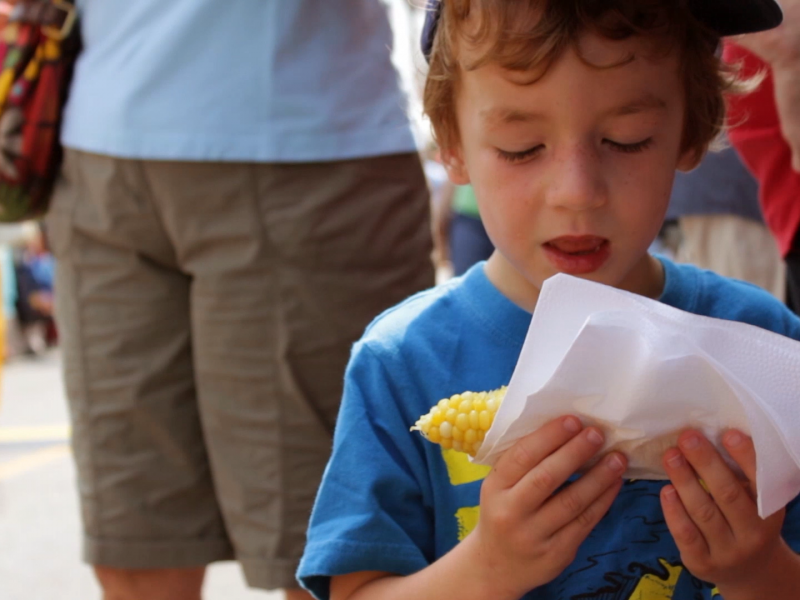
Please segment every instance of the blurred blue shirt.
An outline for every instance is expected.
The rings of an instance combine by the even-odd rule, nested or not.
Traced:
[[[335,160],[413,151],[415,147],[397,74],[391,62],[392,34],[385,4],[379,0],[78,0],[84,49],[79,59],[66,109],[62,138],[65,147],[123,158],[271,162],[305,162]]]

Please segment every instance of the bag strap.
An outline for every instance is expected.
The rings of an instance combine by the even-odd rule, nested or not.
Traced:
[[[8,21],[39,26],[45,35],[55,40],[60,41],[66,39],[73,31],[77,17],[77,11],[74,5],[74,0],[20,0],[12,8]]]

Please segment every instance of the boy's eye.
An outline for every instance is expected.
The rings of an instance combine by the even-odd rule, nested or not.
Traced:
[[[541,145],[536,146],[519,152],[510,152],[498,149],[497,151],[500,158],[511,163],[516,163],[532,157],[539,153],[539,151],[545,146]]]
[[[622,144],[604,138],[603,142],[607,144],[616,151],[624,153],[638,153],[648,148],[652,143],[652,138],[648,138],[643,141],[631,144]]]

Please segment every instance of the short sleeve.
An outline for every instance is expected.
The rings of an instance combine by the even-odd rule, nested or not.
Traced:
[[[431,492],[427,480],[424,454],[409,433],[408,419],[401,404],[403,398],[412,396],[395,364],[390,372],[368,346],[362,343],[356,345],[346,373],[343,400],[335,431],[333,452],[324,475],[311,518],[305,552],[298,571],[299,581],[319,599],[329,599],[330,576],[373,570],[407,575],[426,567],[433,559],[435,548]]]

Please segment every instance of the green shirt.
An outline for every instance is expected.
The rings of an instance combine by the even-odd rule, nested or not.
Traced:
[[[453,212],[464,215],[480,219],[479,209],[473,187],[470,185],[465,185],[461,186],[457,186],[454,192],[452,207]]]

